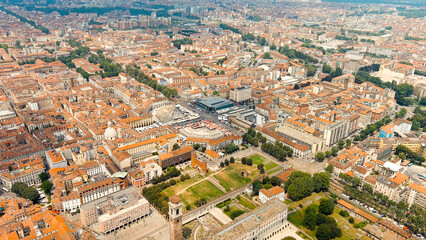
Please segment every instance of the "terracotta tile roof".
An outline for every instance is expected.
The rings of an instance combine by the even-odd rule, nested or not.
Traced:
[[[375,217],[365,212],[364,211],[357,208],[354,209],[355,213],[356,213],[361,216],[370,221],[374,223],[378,222],[378,219]]]
[[[274,186],[274,187],[268,190],[264,189],[261,189],[260,192],[262,192],[266,197],[270,198],[274,196],[284,192],[284,188],[283,190],[282,188],[278,186]]]
[[[164,160],[172,157],[175,156],[181,155],[185,153],[190,152],[194,150],[192,146],[185,146],[185,147],[172,151],[168,153],[162,154],[158,156],[160,160]]]
[[[349,209],[350,210],[352,210],[356,208],[351,204],[347,202],[342,199],[339,199],[337,203]]]
[[[426,195],[426,188],[425,188],[420,185],[416,183],[414,183],[409,186],[409,187],[414,190],[421,193]]]

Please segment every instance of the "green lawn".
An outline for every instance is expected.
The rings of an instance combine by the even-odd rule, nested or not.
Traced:
[[[256,167],[254,166],[250,166],[244,165],[240,163],[234,163],[227,167],[221,172],[214,175],[214,178],[218,180],[221,185],[225,188],[227,192],[231,191],[231,189],[235,190],[251,182],[252,179],[256,178],[260,174]],[[249,173],[249,177],[245,177],[241,176],[241,171],[246,171]]]
[[[265,170],[267,171],[272,169],[278,166],[278,164],[275,164],[277,163],[270,161],[272,162],[265,163],[264,166]]]
[[[369,239],[362,230],[356,229],[353,225],[348,222],[348,218],[345,218],[340,215],[339,212],[342,209],[335,207],[334,211],[332,215],[329,216],[333,217],[337,221],[338,225],[342,230],[342,237],[336,240],[345,240],[358,239],[365,240]],[[304,202],[308,201],[312,201],[318,205],[319,200],[317,200],[318,196],[325,197],[322,193],[316,194],[296,202],[289,204],[294,207],[297,207],[300,203],[304,205],[304,208],[289,215],[288,216],[288,220],[298,227],[307,234],[311,237],[315,239],[316,229],[312,231],[303,226],[302,227],[303,216],[303,212],[308,205],[305,205]],[[355,219],[355,223],[359,223],[360,221],[359,219]],[[363,236],[358,237],[357,233]]]
[[[179,181],[176,185],[166,188],[163,192],[166,196],[170,197],[177,194],[178,193],[187,187],[196,182],[204,178],[202,175],[198,174],[197,176],[192,177],[189,179],[182,182]]]
[[[297,212],[294,212],[289,215],[288,216],[288,220],[296,226],[298,227],[301,226],[303,219],[303,214],[299,211],[295,211]]]
[[[229,198],[224,201],[216,205],[217,208],[223,208],[228,205],[232,202],[232,199]]]
[[[275,162],[269,161],[264,157],[260,155],[256,154],[249,157],[252,159],[254,165],[264,164],[264,167],[266,171],[270,170],[278,166]]]
[[[256,207],[256,205],[252,202],[246,198],[241,196],[237,196],[237,198],[236,198],[241,205],[251,210],[255,209]]]
[[[194,203],[198,200],[202,198],[204,198],[208,201],[212,200],[224,195],[224,193],[210,182],[211,181],[205,180],[187,189],[184,193],[180,194],[182,201],[187,205],[191,205],[189,206],[194,207]]]
[[[282,170],[284,168],[280,166],[275,168],[274,168],[268,171],[267,172],[268,175],[271,175]]]
[[[342,237],[338,239],[345,240],[356,239],[359,237],[356,233],[364,235],[359,239],[368,239],[365,235],[362,230],[358,229],[356,229],[353,225],[348,222],[348,216],[347,218],[343,217],[339,214],[340,208],[335,207],[333,214],[330,216],[337,220],[338,225],[342,230]],[[355,223],[357,223],[361,222],[359,219],[355,218]]]
[[[260,155],[255,154],[255,155],[250,156],[251,160],[252,158],[253,164],[258,165],[263,163],[267,161],[267,159]]]
[[[224,211],[224,209],[222,209],[225,214],[233,220],[240,215],[245,214],[243,213],[248,212],[242,208],[238,205],[234,203],[228,205],[229,207],[229,211]]]
[[[311,196],[305,198],[295,202],[292,202],[289,207],[295,208],[299,208],[300,203],[301,204],[304,206],[305,209],[307,207],[306,202],[317,203],[315,204],[319,205],[320,199],[323,198],[327,198],[323,192],[317,193],[313,192]]]

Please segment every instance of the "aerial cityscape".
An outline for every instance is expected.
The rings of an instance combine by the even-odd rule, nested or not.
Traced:
[[[0,240],[11,240],[137,240],[409,240],[426,240],[426,0],[201,0],[0,0]]]

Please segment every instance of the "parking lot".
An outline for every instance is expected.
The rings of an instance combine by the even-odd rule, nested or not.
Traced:
[[[405,169],[402,173],[406,175],[411,178],[414,182],[419,183],[425,182],[422,180],[418,174],[422,173],[425,174],[426,174],[426,168],[422,166],[414,165],[413,165],[409,167],[405,167]]]

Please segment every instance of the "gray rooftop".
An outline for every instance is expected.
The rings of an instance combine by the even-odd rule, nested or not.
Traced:
[[[214,108],[218,108],[225,105],[234,104],[230,101],[222,98],[216,97],[211,97],[213,98],[201,99],[197,101],[197,102],[204,105],[208,107]]]
[[[117,207],[128,204],[128,203],[135,202],[142,198],[138,192],[137,188],[133,186],[129,187],[114,193],[107,196],[88,203],[81,206],[82,211],[83,210],[87,210],[92,208],[101,203],[109,200],[113,200],[114,201],[114,205]]]

